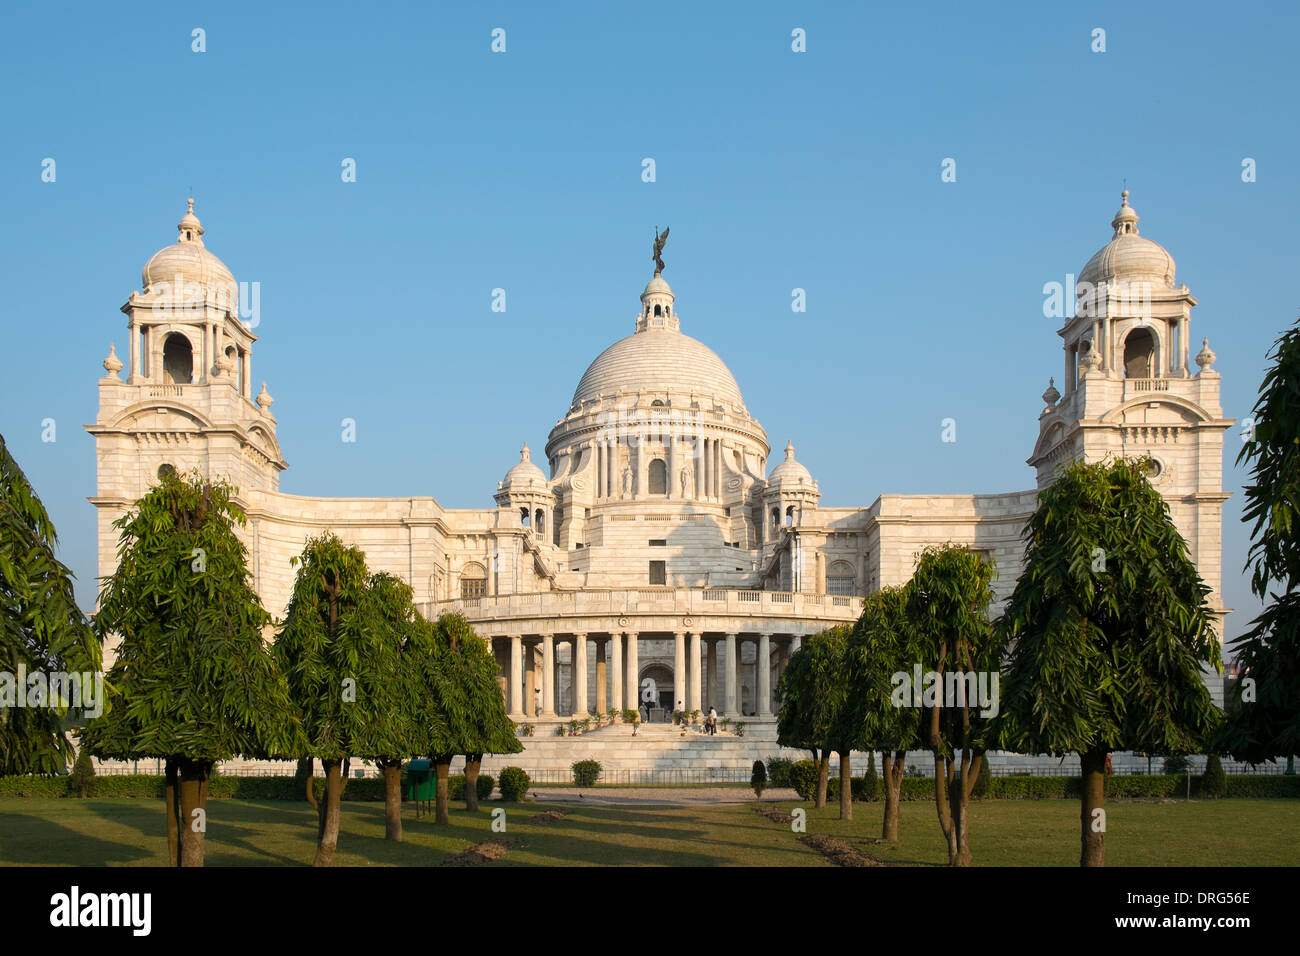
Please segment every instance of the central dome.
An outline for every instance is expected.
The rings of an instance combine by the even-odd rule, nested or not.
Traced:
[[[720,357],[704,344],[680,332],[679,318],[673,312],[675,296],[667,283],[657,271],[641,295],[642,309],[638,317],[635,333],[614,343],[595,359],[582,377],[573,396],[572,409],[576,410],[587,400],[616,393],[661,392],[682,395],[692,394],[743,409],[743,401],[737,381]]]
[[[591,364],[579,382],[573,398],[575,408],[588,399],[621,391],[628,393],[660,390],[677,393],[694,393],[736,406],[744,406],[741,392],[733,375],[716,353],[699,341],[676,331],[648,329],[619,340],[602,352]]]

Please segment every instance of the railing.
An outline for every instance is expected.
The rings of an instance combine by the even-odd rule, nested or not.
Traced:
[[[168,397],[181,397],[183,386],[178,384],[176,385],[155,385],[149,387],[149,397],[153,398]]]
[[[1141,392],[1146,391],[1168,391],[1169,387],[1169,379],[1150,378],[1134,378],[1125,380],[1131,391]]]
[[[827,619],[846,622],[856,619],[863,605],[861,597],[836,596],[828,600],[826,595],[792,592],[706,588],[670,588],[590,589],[489,596],[426,603],[424,613],[432,620],[445,611],[460,611],[473,621],[487,621],[517,618],[564,616],[621,616],[627,614],[769,615],[790,618]]]

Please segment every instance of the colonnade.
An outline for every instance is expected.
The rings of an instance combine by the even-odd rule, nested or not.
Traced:
[[[643,636],[636,632],[600,633],[577,632],[568,634],[510,635],[496,637],[493,642],[508,642],[508,654],[498,654],[504,669],[502,690],[511,719],[557,718],[559,671],[556,644],[570,643],[571,649],[568,663],[572,701],[571,716],[579,718],[603,712],[619,717],[622,710],[639,708],[639,644]],[[757,718],[772,718],[773,664],[783,667],[802,642],[800,636],[760,632],[756,634],[734,632],[715,637],[700,631],[672,633],[674,648],[673,667],[674,709],[705,711],[713,705],[723,717],[737,718],[742,716],[742,693],[743,645],[750,642],[755,649],[753,685]],[[595,699],[589,699],[593,661],[595,673]],[[667,635],[657,632],[646,640],[664,640]],[[595,643],[595,655],[589,654],[589,643]]]

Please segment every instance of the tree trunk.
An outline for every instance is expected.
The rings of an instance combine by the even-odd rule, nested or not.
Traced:
[[[1081,867],[1104,867],[1104,830],[1094,831],[1094,810],[1103,810],[1098,816],[1099,821],[1104,820],[1104,797],[1106,749],[1096,748],[1081,754],[1082,793],[1081,798]]]
[[[178,777],[176,763],[173,758],[167,758],[165,765],[165,808],[169,866],[180,866],[179,835],[180,806],[178,800]]]
[[[948,848],[950,866],[957,866],[960,853],[958,831],[953,815],[951,799],[952,793],[952,760],[936,751],[934,756],[936,807],[939,823]]]
[[[451,755],[434,757],[436,776],[435,824],[449,825],[449,768],[451,760]]]
[[[318,845],[313,865],[317,867],[331,867],[338,840],[340,820],[340,801],[342,790],[341,761],[322,759],[322,763],[325,779],[325,788],[324,799],[320,809],[320,821]]]
[[[840,792],[839,796],[840,812],[840,820],[851,820],[853,816],[852,809],[852,782],[850,756],[850,752],[842,750],[839,754],[840,759],[839,770],[839,778]]]
[[[818,759],[818,779],[814,807],[819,808],[825,808],[827,798],[829,771],[829,751],[822,751]]]
[[[475,811],[479,810],[477,791],[477,783],[481,766],[482,754],[467,754],[465,771],[466,781],[465,799],[466,803],[466,810]]]
[[[400,773],[401,760],[377,761],[383,772],[385,791],[385,840],[403,842],[401,807],[402,800]]]
[[[298,774],[305,777],[305,798],[311,807],[320,812],[314,792],[314,758],[309,757],[298,761]]]
[[[206,827],[206,803],[207,781],[211,766],[209,762],[181,759],[179,763],[181,816],[180,823],[180,866],[185,867],[202,867],[204,862],[204,842]]]
[[[906,751],[895,751],[891,757],[890,752],[886,749],[882,754],[882,765],[885,788],[885,798],[884,819],[882,829],[882,839],[894,842],[898,841],[899,807],[901,796],[901,785],[904,773]]]

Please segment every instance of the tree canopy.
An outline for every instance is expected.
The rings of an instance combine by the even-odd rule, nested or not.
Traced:
[[[1246,567],[1251,574],[1251,590],[1262,599],[1272,598],[1247,631],[1231,644],[1240,669],[1225,700],[1229,716],[1216,740],[1216,747],[1253,764],[1300,752],[1300,322],[1275,341],[1272,365],[1265,374],[1246,441],[1236,461],[1251,464],[1251,480],[1245,489],[1244,521],[1252,524],[1252,541]]]
[[[0,434],[0,672],[13,675],[15,696],[28,690],[16,683],[20,669],[29,673],[98,672],[101,666],[100,644],[75,599],[71,572],[53,555],[58,536],[46,510]],[[54,773],[66,770],[73,749],[64,730],[65,709],[60,706],[22,707],[0,705],[0,774]]]

